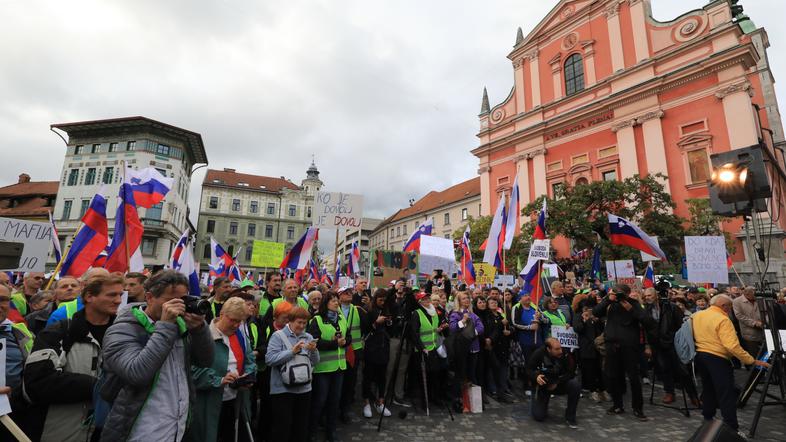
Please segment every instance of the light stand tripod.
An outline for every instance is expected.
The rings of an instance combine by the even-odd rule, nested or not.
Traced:
[[[786,406],[786,354],[783,347],[784,343],[781,341],[774,310],[777,306],[774,300],[759,298],[757,304],[765,319],[765,330],[769,329],[772,334],[773,349],[762,349],[765,351],[770,350],[768,357],[771,367],[767,369],[759,400],[751,425],[749,432],[749,437],[754,437],[761,414],[765,406],[775,405]],[[769,387],[774,384],[778,384],[780,391],[780,399],[776,395],[768,393]],[[745,390],[756,389],[754,384]],[[766,401],[767,397],[773,401]],[[755,379],[760,380],[760,375]],[[756,366],[751,370],[757,370]]]
[[[676,410],[678,411],[686,417],[690,417],[690,410],[699,410],[702,408],[694,407],[689,407],[684,382],[695,382],[692,367],[692,362],[687,374],[687,381],[684,376],[680,381],[680,385],[683,402],[683,407],[673,405],[654,403],[655,381],[653,377],[651,384],[651,392],[649,400],[650,405],[665,408]]]

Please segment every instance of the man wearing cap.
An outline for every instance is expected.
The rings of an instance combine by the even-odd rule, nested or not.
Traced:
[[[16,310],[23,316],[27,315],[28,311],[28,300],[40,290],[43,284],[44,278],[44,274],[41,272],[25,272],[23,280],[22,291],[11,294],[11,301]]]
[[[410,320],[410,340],[413,346],[413,352],[410,361],[410,379],[419,379],[422,388],[422,372],[424,363],[427,375],[428,398],[438,401],[441,393],[438,388],[439,382],[436,375],[439,371],[439,357],[436,352],[439,345],[439,335],[450,325],[446,322],[441,322],[436,308],[432,303],[430,295],[425,292],[420,292],[415,297],[418,304]],[[422,397],[425,409],[425,395]]]
[[[351,348],[354,355],[354,362],[348,357],[347,369],[344,373],[340,403],[340,418],[343,423],[350,423],[351,420],[347,414],[355,396],[355,387],[357,383],[357,376],[363,356],[364,341],[363,338],[369,333],[369,325],[367,322],[367,312],[362,308],[352,304],[353,294],[353,289],[350,287],[343,287],[339,289],[339,315],[346,321],[348,329],[347,333],[351,338]]]

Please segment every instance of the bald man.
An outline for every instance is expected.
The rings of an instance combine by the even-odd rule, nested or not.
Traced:
[[[29,299],[41,289],[44,281],[44,274],[41,272],[27,272],[24,274],[23,285],[21,291],[11,294],[11,301],[16,309],[23,317],[31,310],[28,305],[29,303]]]

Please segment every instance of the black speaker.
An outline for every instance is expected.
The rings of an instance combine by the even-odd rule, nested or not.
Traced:
[[[740,436],[730,427],[725,424],[720,420],[712,420],[710,421],[704,421],[703,425],[688,439],[688,442],[744,442],[747,440]]]
[[[714,212],[721,216],[731,216],[748,215],[754,212],[767,212],[765,198],[771,197],[772,191],[765,167],[764,156],[760,144],[748,147],[710,155],[713,176],[710,185],[710,203]],[[732,181],[725,184],[718,180],[717,173],[729,165],[734,165],[731,169],[738,173],[744,169],[747,178],[743,186],[737,180],[738,176]]]

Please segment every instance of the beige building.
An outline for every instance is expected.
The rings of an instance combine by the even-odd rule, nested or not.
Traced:
[[[370,234],[370,247],[374,249],[389,250],[402,250],[407,240],[415,229],[427,220],[433,217],[433,226],[432,235],[446,238],[450,238],[455,230],[465,227],[470,217],[478,218],[481,213],[480,178],[476,177],[443,190],[430,192],[407,208],[399,210],[393,215],[381,222],[377,228]]]

